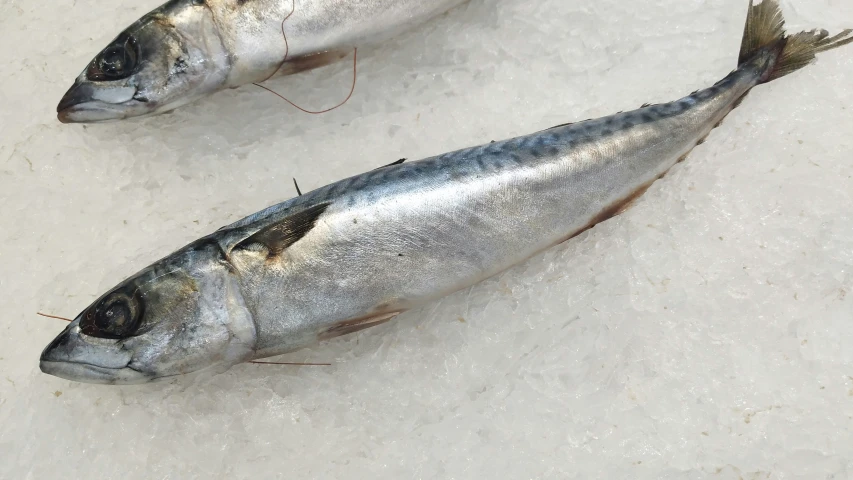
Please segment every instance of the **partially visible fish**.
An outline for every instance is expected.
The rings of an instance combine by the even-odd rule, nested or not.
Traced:
[[[220,90],[327,65],[351,54],[356,47],[378,43],[449,10],[467,0],[170,0],[129,26],[92,60],[58,104],[58,119],[63,122],[101,122],[166,112]]]
[[[778,79],[812,63],[816,54],[852,42],[851,29],[832,37],[822,30],[786,36],[776,0],[750,6],[737,69],[713,86],[668,104],[653,105],[603,118],[555,127],[538,133],[408,163],[398,162],[315,190],[242,219],[171,254],[118,285],[83,311],[41,354],[41,371],[72,380],[102,383],[140,383],[208,368],[226,369],[235,363],[277,355],[385,322],[397,314],[488,278],[620,212],[701,142],[755,86]]]

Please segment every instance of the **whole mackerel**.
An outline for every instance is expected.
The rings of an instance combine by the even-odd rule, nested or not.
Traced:
[[[58,104],[58,119],[63,122],[101,122],[166,112],[220,90],[263,81],[275,75],[287,75],[329,64],[353,53],[354,48],[378,43],[449,10],[468,0],[170,0],[129,26],[92,60]]]
[[[173,253],[118,285],[85,310],[43,351],[40,368],[47,373],[78,381],[119,384],[139,383],[213,367],[223,370],[239,362],[277,355],[387,321],[399,313],[474,284],[567,239],[618,212],[692,150],[756,86],[794,72],[814,60],[815,54],[852,42],[850,29],[832,38],[824,31],[785,35],[780,10],[775,0],[750,5],[738,68],[715,85],[671,103],[650,106],[604,118],[560,126],[534,134],[407,163],[390,165],[315,190],[240,220]]]

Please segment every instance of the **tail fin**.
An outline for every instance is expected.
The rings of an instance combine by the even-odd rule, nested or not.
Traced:
[[[784,29],[785,22],[777,0],[764,0],[756,6],[754,0],[750,0],[750,5],[743,36],[739,60],[739,64],[745,63],[765,49],[776,50],[778,55],[771,71],[767,73],[763,79],[764,83],[777,79],[801,69],[813,62],[817,53],[833,49],[853,42],[853,30],[849,28],[831,38],[826,30],[814,30],[787,36]]]

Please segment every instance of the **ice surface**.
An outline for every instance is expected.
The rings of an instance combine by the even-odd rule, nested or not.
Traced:
[[[734,67],[747,0],[535,0],[478,0],[360,57],[358,88],[347,106],[325,115],[308,117],[254,87],[225,92],[166,116],[99,126],[61,125],[55,120],[54,105],[94,52],[160,0],[6,2],[0,3],[0,202],[0,302],[3,308],[0,360],[0,478],[242,479],[295,478],[448,479],[452,478],[837,479],[853,477],[853,139],[853,47],[823,55],[810,69],[755,91],[700,148],[648,192],[634,209],[487,282],[368,331],[287,356],[289,361],[332,361],[333,367],[238,366],[225,374],[137,387],[106,387],[71,383],[39,373],[37,355],[64,325],[35,315],[36,310],[74,316],[106,288],[164,254],[239,217],[294,195],[291,176],[306,190],[405,157],[413,159],[685,95],[722,77]],[[346,95],[350,72],[347,62],[269,84],[310,109],[333,105]],[[783,6],[791,28],[824,27],[834,31],[853,24],[853,2],[838,0],[789,0]]]

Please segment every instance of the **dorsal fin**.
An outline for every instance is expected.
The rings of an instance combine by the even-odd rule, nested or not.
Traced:
[[[376,168],[376,170],[383,168],[384,168],[401,164],[407,160],[406,158],[402,158],[398,160],[386,165]]]
[[[572,125],[577,122],[567,122],[569,123],[565,123],[550,127],[542,131],[546,131],[559,128],[568,126]]]
[[[644,108],[652,106],[652,104],[650,103],[645,103],[643,104],[642,104],[640,108]]]
[[[242,249],[254,244],[260,244],[267,248],[270,256],[276,256],[305,236],[316,224],[318,219],[330,205],[330,203],[320,203],[290,215],[264,228],[237,244],[233,249]]]

